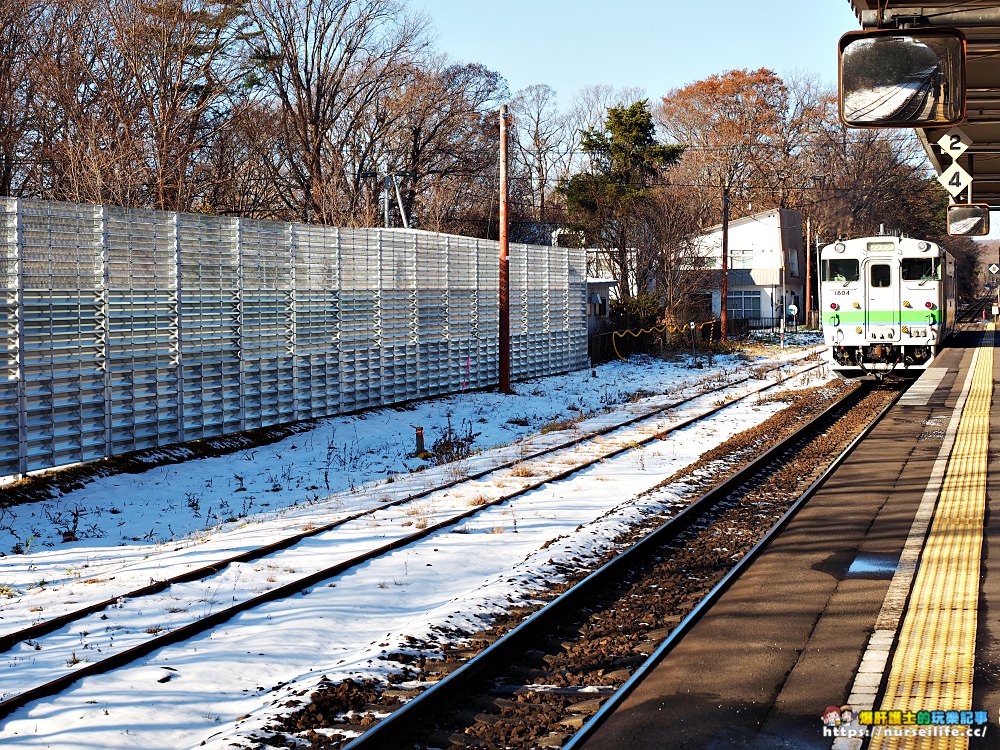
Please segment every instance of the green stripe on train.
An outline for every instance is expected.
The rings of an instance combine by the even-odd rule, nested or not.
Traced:
[[[825,322],[830,325],[837,325],[839,320],[839,325],[862,325],[866,323],[876,325],[899,324],[905,325],[936,324],[940,323],[940,310],[908,310],[904,309],[900,311],[874,311],[852,310],[825,314]]]

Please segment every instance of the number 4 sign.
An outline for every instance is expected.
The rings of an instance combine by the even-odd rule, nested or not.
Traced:
[[[967,189],[973,180],[971,175],[957,163],[952,163],[937,179],[953,197],[957,197],[961,193]]]

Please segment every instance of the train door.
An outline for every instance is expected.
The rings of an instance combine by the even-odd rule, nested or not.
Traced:
[[[865,289],[865,322],[869,341],[899,341],[900,335],[901,313],[898,262],[895,258],[870,258],[865,261],[863,270]]]

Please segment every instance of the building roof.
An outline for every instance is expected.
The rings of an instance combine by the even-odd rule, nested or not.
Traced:
[[[777,218],[780,211],[798,214],[800,212],[789,209],[783,209],[775,208],[766,211],[760,212],[735,219],[730,219],[729,224],[730,230],[734,225],[737,226],[749,223],[753,221],[759,221],[763,218],[773,216]],[[722,230],[722,224],[721,223],[705,228],[702,233],[702,237]]]

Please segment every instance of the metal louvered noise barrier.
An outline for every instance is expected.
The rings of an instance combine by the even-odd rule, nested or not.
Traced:
[[[0,475],[12,475],[205,437],[494,385],[498,377],[498,244],[493,241],[403,229],[349,229],[111,207],[0,198],[0,310],[6,337],[0,382]],[[512,371],[520,379],[587,367],[585,254],[582,249],[511,245]]]

